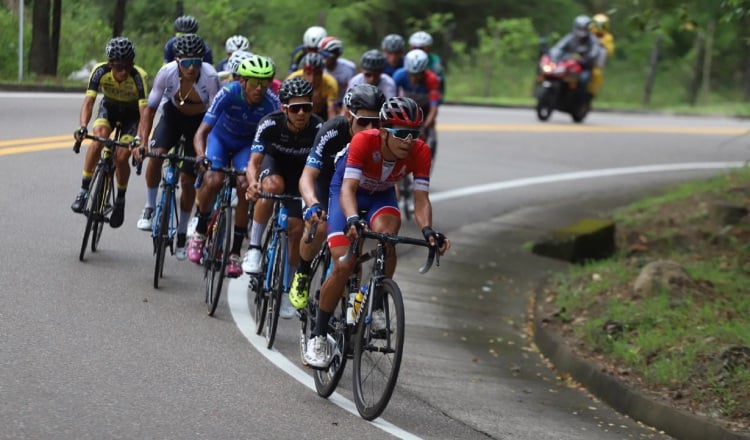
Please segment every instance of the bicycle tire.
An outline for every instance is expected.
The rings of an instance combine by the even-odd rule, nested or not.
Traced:
[[[158,290],[159,280],[162,278],[168,238],[168,234],[173,193],[171,186],[166,186],[163,191],[161,207],[157,206],[157,217],[156,237],[154,237],[155,255],[153,287]]]
[[[355,336],[353,359],[354,360],[353,383],[354,400],[359,413],[365,420],[372,420],[378,417],[385,409],[391,397],[397,381],[403,352],[404,336],[404,310],[402,294],[397,284],[392,279],[383,279],[374,295],[370,294],[368,301],[375,301],[375,304],[382,304],[386,319],[386,329],[383,338],[373,334],[369,320],[360,317]],[[367,304],[362,304],[366,311]]]
[[[288,244],[284,241],[286,238],[279,237],[274,255],[273,267],[270,284],[271,288],[268,303],[266,321],[266,345],[268,349],[271,349],[275,340],[279,319],[279,315],[283,292],[283,278],[286,275],[284,271],[288,249]]]
[[[228,224],[231,217],[231,207],[223,209],[219,213],[214,238],[214,251],[211,258],[213,262],[211,269],[210,284],[207,284],[207,311],[209,316],[213,316],[218,305],[225,276],[225,271],[229,255],[231,243],[231,235],[229,232]]]
[[[100,167],[97,167],[93,176],[91,188],[93,188],[87,201],[87,206],[83,209],[87,219],[79,255],[79,260],[84,262],[85,254],[89,244],[89,240],[95,225],[96,219],[99,214],[99,209],[101,197],[99,195],[102,182],[103,173]]]
[[[221,238],[219,234],[219,227],[221,219],[221,211],[218,210],[213,213],[208,225],[207,229],[203,260],[204,265],[205,293],[205,303],[210,306],[212,300],[211,298],[217,273],[217,258],[220,254]]]
[[[256,285],[255,306],[255,315],[256,335],[261,335],[265,327],[265,321],[267,313],[269,296],[265,289],[265,277],[268,267],[269,262],[267,257],[272,234],[268,227],[264,232],[263,245],[261,249],[261,265],[259,273],[255,275],[250,276],[255,278]],[[270,222],[275,222],[275,218],[272,218]]]
[[[306,307],[302,309],[300,314],[299,353],[300,359],[302,364],[307,366],[304,356],[308,342],[316,321],[315,317],[319,300],[320,289],[324,280],[330,260],[330,254],[325,246],[325,251],[320,250],[311,263],[308,285],[308,303]]]
[[[92,252],[96,252],[103,232],[105,221],[108,221],[108,215],[112,212],[114,201],[114,179],[113,174],[109,173],[104,175],[104,189],[103,200],[101,204],[101,216],[97,216],[98,222],[94,224],[93,233],[91,244],[91,248]]]
[[[335,391],[344,373],[350,349],[349,330],[346,320],[347,301],[342,298],[336,312],[331,317],[328,324],[328,333],[335,341],[335,351],[333,352],[331,362],[326,370],[316,369],[314,373],[314,380],[316,391],[320,397],[327,398]]]

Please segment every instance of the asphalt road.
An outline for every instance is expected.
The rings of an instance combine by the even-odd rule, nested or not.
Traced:
[[[162,289],[151,287],[152,261],[150,237],[134,227],[144,201],[144,182],[133,174],[123,228],[105,231],[99,250],[82,263],[77,258],[84,222],[68,210],[79,185],[82,156],[71,153],[71,131],[76,128],[82,95],[0,94],[0,173],[3,183],[0,246],[2,253],[0,300],[0,438],[111,439],[193,439],[352,437],[360,438],[575,439],[667,438],[623,416],[559,378],[537,353],[525,332],[528,301],[549,271],[564,269],[564,264],[531,255],[522,245],[583,216],[601,216],[615,207],[667,184],[709,175],[748,159],[746,122],[725,118],[683,117],[593,112],[583,125],[573,125],[565,115],[555,115],[549,123],[539,123],[531,110],[448,107],[441,108],[439,133],[440,145],[431,185],[436,227],[452,239],[455,247],[426,276],[415,273],[424,256],[415,250],[402,254],[396,278],[406,295],[407,341],[398,387],[382,418],[371,424],[351,414],[350,374],[345,375],[339,393],[326,402],[309,389],[310,374],[298,364],[295,321],[282,321],[275,350],[257,349],[248,333],[244,278],[231,282],[214,319],[205,315],[202,272],[187,262],[167,261]],[[406,224],[402,232],[417,234],[415,226]]]

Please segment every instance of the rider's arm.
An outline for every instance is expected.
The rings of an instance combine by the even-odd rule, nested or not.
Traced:
[[[340,204],[342,212],[347,219],[354,215],[358,215],[358,207],[356,198],[356,194],[359,184],[359,179],[344,178],[342,184],[340,196]]]
[[[431,163],[431,151],[424,141],[416,140],[409,157],[413,173],[415,220],[419,228],[432,227],[432,209],[429,197],[429,182]]]
[[[338,84],[334,77],[327,73],[323,73],[323,81],[327,82],[326,101],[328,119],[331,119],[338,115],[337,101],[338,99]]]
[[[79,117],[79,122],[81,127],[87,127],[90,120],[92,116],[94,104],[96,99],[95,96],[90,96],[87,94],[84,99],[81,109]]]
[[[320,174],[320,169],[307,165],[303,168],[303,171],[299,181],[299,190],[306,206],[310,207],[319,202],[315,188],[315,182]]]
[[[207,138],[209,134],[212,129],[212,126],[205,122],[205,118],[199,126],[194,136],[193,143],[195,151],[195,157],[198,158],[202,156],[205,156],[206,152]]]
[[[432,127],[435,123],[441,98],[440,89],[440,81],[436,74],[430,71],[425,71],[425,82],[428,92],[430,105],[428,114],[425,116],[424,127]]]

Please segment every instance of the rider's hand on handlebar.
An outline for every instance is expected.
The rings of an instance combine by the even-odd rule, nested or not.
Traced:
[[[208,170],[210,168],[211,164],[210,160],[209,160],[204,156],[198,156],[195,161],[194,164],[194,170],[196,174],[201,174]]]
[[[86,126],[80,126],[79,128],[74,131],[74,137],[77,142],[82,142],[88,132]]]
[[[261,183],[257,181],[252,183],[248,182],[248,186],[245,195],[245,199],[249,201],[257,201],[258,198],[261,192]]]
[[[313,205],[305,209],[303,214],[303,218],[306,222],[317,223],[321,221],[323,216],[323,211],[319,203],[314,203]]]
[[[355,214],[347,218],[347,222],[345,227],[343,231],[346,236],[352,241],[356,240],[361,232],[366,229],[367,226],[365,221]]]
[[[450,247],[450,242],[444,234],[438,232],[427,226],[422,229],[422,232],[425,239],[432,246],[437,246],[440,255],[443,255]]]

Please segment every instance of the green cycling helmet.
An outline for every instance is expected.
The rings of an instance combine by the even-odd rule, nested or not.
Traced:
[[[254,55],[242,61],[237,69],[237,74],[241,77],[251,77],[263,79],[274,77],[274,67],[268,58],[258,55]]]

